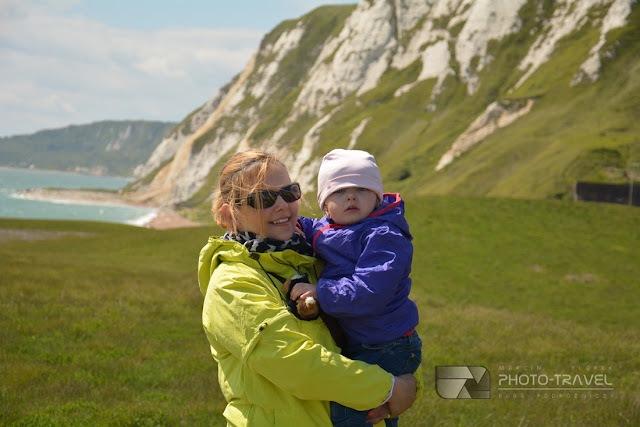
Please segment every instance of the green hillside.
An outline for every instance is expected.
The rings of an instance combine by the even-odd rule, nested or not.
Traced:
[[[559,2],[530,0],[519,11],[521,28],[500,40],[491,40],[483,67],[477,64],[483,59],[478,56],[472,66],[478,73],[479,85],[472,95],[460,77],[460,63],[453,57],[449,64],[455,72],[446,78],[441,92],[431,97],[437,79],[423,80],[403,95],[395,97],[396,90],[417,80],[422,68],[420,59],[403,69],[389,67],[376,87],[360,95],[352,94],[338,104],[329,105],[318,117],[308,114],[294,115],[294,103],[302,91],[309,68],[317,58],[323,45],[342,30],[354,6],[328,6],[319,8],[295,21],[286,21],[264,37],[262,49],[298,25],[307,28],[297,48],[290,51],[278,62],[277,78],[267,95],[257,99],[250,95],[193,145],[193,157],[231,127],[239,135],[250,135],[250,145],[267,149],[299,152],[308,131],[327,113],[332,117],[317,130],[318,141],[307,164],[321,157],[333,148],[345,148],[349,145],[352,133],[364,120],[368,121],[354,148],[367,150],[376,156],[387,188],[409,195],[450,195],[480,197],[511,197],[529,199],[568,199],[576,182],[627,183],[631,177],[640,181],[640,70],[640,7],[634,2],[626,26],[609,31],[600,53],[602,66],[597,80],[574,81],[576,74],[600,36],[602,21],[611,6],[593,6],[584,24],[558,42],[550,58],[516,89],[516,84],[525,73],[519,65],[537,38],[549,31],[547,24],[559,6]],[[439,171],[434,170],[439,161],[460,135],[494,102],[504,106],[521,107],[534,100],[532,110],[506,127],[501,127]],[[239,145],[218,159],[198,193],[179,203],[188,214],[201,221],[208,218],[209,196],[222,164]],[[248,89],[260,83],[259,71],[272,64],[274,54],[260,50],[247,84]],[[449,28],[449,17],[434,23],[456,36],[457,27]],[[413,36],[410,31],[398,42],[401,46]],[[449,41],[452,52],[455,38]]]
[[[420,196],[406,199],[407,216],[414,238],[412,298],[418,303],[421,319],[418,330],[423,340],[425,392],[403,419],[403,425],[636,425],[640,423],[637,391],[640,386],[640,335],[638,328],[640,288],[640,211],[627,206],[547,200],[518,200],[440,196]],[[216,228],[206,227],[160,231],[113,224],[54,221],[0,220],[0,379],[0,425],[44,426],[123,425],[225,425],[221,415],[224,405],[201,322],[202,298],[196,280],[197,253]],[[602,392],[515,397],[499,390],[499,374],[508,368],[522,375],[532,365],[549,375],[605,371],[614,391]],[[480,365],[491,372],[492,396],[490,400],[445,400],[436,395],[434,371],[438,365]]]
[[[386,184],[405,193],[534,198],[567,197],[575,181],[628,182],[627,171],[630,165],[640,161],[640,63],[637,53],[640,48],[640,7],[635,7],[625,28],[610,33],[602,73],[599,81],[569,86],[574,74],[599,36],[599,27],[587,24],[579,31],[562,40],[549,61],[542,66],[517,90],[508,92],[524,73],[516,67],[540,31],[542,19],[549,17],[553,9],[547,1],[546,13],[534,15],[533,1],[519,12],[524,23],[519,32],[492,44],[490,53],[494,58],[480,74],[481,83],[474,95],[467,95],[465,83],[453,78],[447,79],[445,91],[438,97],[435,111],[428,107],[434,102],[428,96],[436,80],[422,82],[404,96],[392,96],[398,88],[415,80],[421,69],[419,62],[406,69],[388,71],[378,86],[360,97],[352,96],[323,130],[316,154],[320,156],[334,148],[347,146],[351,131],[365,118],[372,117],[355,147],[369,151],[376,156]],[[524,103],[528,99],[536,100],[532,111],[509,126],[498,130],[441,171],[435,172],[435,165],[453,142],[492,101]],[[633,171],[640,180],[640,169]]]
[[[64,128],[39,131],[33,134],[4,137],[0,138],[0,166],[23,167],[32,167],[51,170],[84,172],[123,176],[133,176],[133,170],[136,166],[145,162],[166,134],[174,127],[176,123],[144,121],[103,121],[85,125],[72,125]]]

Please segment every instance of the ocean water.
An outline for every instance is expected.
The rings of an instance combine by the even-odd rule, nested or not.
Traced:
[[[67,173],[20,169],[0,168],[0,218],[46,219],[81,220],[122,223],[141,226],[155,216],[157,212],[153,209],[134,207],[96,205],[49,201],[42,201],[25,199],[20,196],[20,191],[24,189],[51,188],[78,189],[106,189],[113,190],[121,188],[129,183],[129,179],[116,177],[106,177]]]

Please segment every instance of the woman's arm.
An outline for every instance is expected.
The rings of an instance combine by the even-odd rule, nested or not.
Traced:
[[[379,406],[389,394],[392,384],[392,376],[379,367],[348,359],[318,342],[334,345],[328,331],[322,321],[305,322],[298,320],[288,312],[276,292],[256,278],[250,277],[239,281],[232,269],[228,268],[226,278],[212,276],[213,289],[209,289],[206,296],[203,318],[205,329],[215,342],[211,347],[220,347],[231,353],[250,369],[265,378],[275,386],[301,399],[307,400],[336,401],[346,406],[364,410]]]
[[[392,390],[392,376],[377,366],[349,359],[314,342],[312,338],[298,330],[294,322],[284,318],[268,327],[248,358],[247,363],[250,368],[266,378],[276,386],[303,400],[335,401],[358,410],[366,410],[379,406],[389,395]],[[408,408],[413,402],[409,393],[409,387],[401,381],[396,396],[393,400],[399,409],[406,404]],[[415,396],[415,385],[412,390]]]

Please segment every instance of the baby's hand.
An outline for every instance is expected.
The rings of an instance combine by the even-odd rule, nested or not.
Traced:
[[[302,278],[297,278],[293,281],[290,279],[286,280],[284,284],[284,289],[287,296],[287,306],[292,313],[297,317],[303,320],[315,320],[319,315],[319,307],[317,301],[316,286],[302,281],[298,282],[295,280],[299,280]],[[291,287],[291,283],[295,283],[293,287]],[[302,280],[309,280],[306,277]]]
[[[314,300],[318,301],[317,291],[316,290],[316,286],[308,283],[301,282],[294,285],[294,287],[292,288],[290,296],[292,300],[296,301],[299,298],[305,299],[309,297],[315,298]]]
[[[319,314],[319,307],[315,299],[309,297],[307,298],[301,298],[297,300],[296,307],[299,317],[305,320],[313,320],[317,318]]]

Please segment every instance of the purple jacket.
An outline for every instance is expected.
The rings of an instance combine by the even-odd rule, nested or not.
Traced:
[[[398,194],[385,193],[381,207],[362,221],[348,226],[335,224],[326,218],[312,219],[300,217],[299,222],[308,241],[313,244],[314,250],[326,263],[317,285],[319,304],[324,311],[336,318],[344,331],[349,344],[378,344],[399,338],[415,328],[418,323],[418,312],[416,304],[409,299],[411,284],[410,274],[413,250],[408,224],[404,217],[404,203]]]

